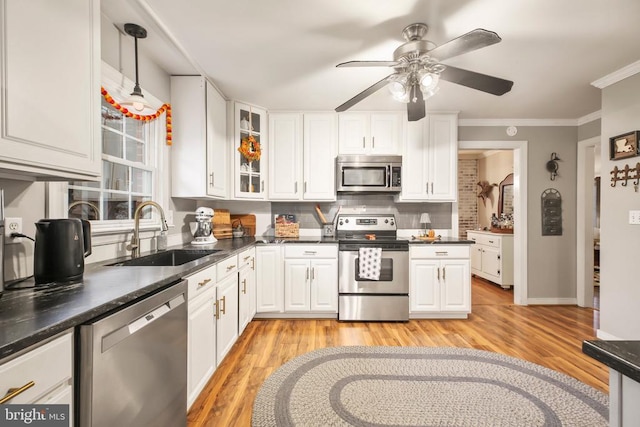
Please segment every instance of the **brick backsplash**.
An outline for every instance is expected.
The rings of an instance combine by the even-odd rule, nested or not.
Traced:
[[[466,230],[476,229],[478,221],[477,200],[478,162],[474,159],[460,159],[458,162],[458,221],[459,237],[466,238]]]

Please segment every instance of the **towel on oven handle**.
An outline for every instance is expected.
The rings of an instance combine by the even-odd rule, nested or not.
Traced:
[[[375,248],[368,247],[364,248],[359,248],[359,278],[371,280],[380,280],[380,275],[382,256],[382,248]]]

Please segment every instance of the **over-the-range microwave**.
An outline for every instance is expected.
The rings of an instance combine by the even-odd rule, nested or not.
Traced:
[[[336,186],[337,192],[345,192],[349,193],[362,192],[380,192],[397,193],[401,191],[401,180],[402,160],[402,156],[358,155],[343,155],[336,157]]]

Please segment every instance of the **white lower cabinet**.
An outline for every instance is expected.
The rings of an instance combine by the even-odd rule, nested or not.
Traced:
[[[273,244],[274,245],[256,246],[256,308],[257,314],[266,313],[281,313],[284,308],[284,288],[282,280],[283,274],[283,268],[282,255],[283,245]]]
[[[6,402],[6,404],[69,404],[69,425],[73,425],[73,333],[70,331],[5,363],[0,364],[0,389],[3,394],[0,398],[4,397],[8,390],[22,388],[33,382],[32,386],[23,389],[25,390]]]
[[[217,304],[216,313],[217,317],[216,328],[216,357],[218,367],[238,338],[238,259],[237,255],[233,255],[217,264]]]
[[[190,407],[203,389],[216,369],[216,289],[215,285],[216,279],[216,266],[214,265],[192,275],[186,278],[188,282],[188,327],[187,406]]]
[[[338,284],[337,246],[325,244],[321,245],[285,245],[284,252],[284,312],[314,312],[337,313],[338,305]]]
[[[256,314],[256,291],[255,248],[251,248],[239,254],[238,257],[240,267],[238,275],[238,308],[239,312],[238,323],[238,335],[241,335],[246,327]]]
[[[471,273],[475,275],[496,283],[506,289],[510,288],[514,283],[513,235],[514,234],[503,234],[480,231],[467,231],[467,238],[476,242],[471,248]]]
[[[466,318],[471,310],[471,285],[469,251],[469,245],[432,245],[426,246],[410,245],[410,318]]]

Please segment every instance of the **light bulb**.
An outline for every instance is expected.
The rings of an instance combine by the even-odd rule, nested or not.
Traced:
[[[392,94],[395,98],[397,96],[402,97],[407,92],[406,88],[404,84],[398,81],[392,81],[389,85],[389,89]]]

